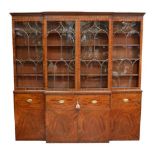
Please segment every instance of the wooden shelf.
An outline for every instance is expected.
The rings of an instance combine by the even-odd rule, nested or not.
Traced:
[[[81,74],[81,76],[85,76],[96,77],[108,76],[108,74]]]
[[[75,74],[56,74],[48,73],[48,76],[58,76],[62,77],[65,76],[63,77],[71,76],[75,76]]]
[[[87,60],[82,59],[79,61],[84,62],[88,62],[93,61],[91,62],[95,61],[94,62],[98,61],[102,62],[107,61],[108,63],[108,59],[102,59],[104,60],[98,59],[89,59],[91,60],[87,59]]]
[[[31,44],[27,45],[23,44],[16,44],[17,49],[19,47],[29,47],[27,46],[32,47],[43,47],[43,45],[35,45]]]
[[[52,44],[49,45],[48,43],[47,47],[62,47],[60,46],[65,47],[75,47],[75,45],[64,45],[56,44],[50,45]]]
[[[20,59],[18,60],[14,60],[18,63],[20,63],[20,61],[26,63],[31,63],[36,62],[43,63],[43,60],[23,60],[25,59],[21,60]]]
[[[137,35],[138,34],[139,35],[138,31],[137,33],[122,32],[113,32],[113,35],[127,35],[125,34]]]
[[[139,47],[141,45],[139,44],[126,44],[128,45],[124,44],[114,44],[113,47]]]
[[[106,44],[95,44],[97,45],[91,44],[81,44],[81,47],[87,47],[91,46],[95,47],[93,46],[98,47],[106,47],[110,45]]]
[[[119,74],[117,75],[113,75],[113,77],[117,77],[130,76],[139,76],[139,74]]]
[[[25,77],[23,76],[28,77],[35,77],[40,76],[38,77],[43,77],[43,74],[16,74],[16,76],[21,76]]]
[[[133,87],[121,86],[114,86],[111,88],[117,89],[115,88],[119,89],[123,88],[124,89],[135,89],[139,87]]]
[[[124,60],[137,61],[135,60],[139,61],[139,58],[113,58],[112,61],[120,61]]]
[[[32,90],[30,89],[34,90],[37,89],[37,90],[41,89],[42,90],[45,88],[43,87],[35,87],[37,86],[28,87],[24,86],[26,87],[22,87],[18,86],[20,87],[17,86],[16,88],[24,90]]]

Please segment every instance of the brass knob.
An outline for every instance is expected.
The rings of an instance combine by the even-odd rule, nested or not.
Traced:
[[[27,99],[26,102],[28,103],[32,103],[33,100],[31,99]]]
[[[123,101],[124,103],[128,103],[129,101],[129,99],[128,98],[124,98]]]
[[[79,110],[80,110],[80,105],[78,101],[77,100],[76,109]]]
[[[97,100],[92,100],[91,102],[92,104],[96,104],[97,102]]]
[[[66,101],[63,100],[59,100],[58,103],[62,104]]]

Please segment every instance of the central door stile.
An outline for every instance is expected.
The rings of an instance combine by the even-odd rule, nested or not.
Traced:
[[[81,52],[80,54],[81,51],[80,46],[81,48],[80,43],[80,22],[81,21],[77,20],[75,22],[75,37],[76,35],[75,39],[76,37],[75,43],[75,47],[76,45],[75,50],[75,90],[79,90],[80,88],[80,56]]]

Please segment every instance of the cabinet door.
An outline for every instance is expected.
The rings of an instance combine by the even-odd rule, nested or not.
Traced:
[[[77,114],[75,110],[75,101],[74,96],[56,96],[47,95],[46,98],[46,141],[49,142],[76,142],[77,140]]]
[[[34,93],[30,94],[15,94],[14,98],[15,100],[15,120],[16,138],[18,140],[44,140],[45,138],[45,126],[44,107],[44,96],[43,94],[39,94]]]
[[[108,141],[109,137],[109,99],[107,100],[103,100],[101,96],[80,96],[79,102],[80,106],[78,121],[78,137],[80,142],[103,142]],[[105,97],[108,98],[110,97]]]
[[[107,88],[108,86],[108,56],[109,44],[108,46],[109,40],[109,23],[106,21],[83,21],[80,23],[81,33],[81,49],[80,60],[81,86],[82,89],[98,89]]]
[[[43,52],[42,43],[42,20],[37,18],[35,19],[30,17],[29,19],[25,19],[25,21],[15,21],[14,24],[13,34],[14,40],[14,60],[15,80],[15,89],[43,89],[43,57],[42,50]]]
[[[130,88],[139,87],[140,85],[140,71],[139,67],[141,66],[140,63],[141,55],[140,46],[140,37],[141,39],[140,32],[140,22],[124,21],[114,21],[113,24],[113,42],[112,61],[113,65],[112,72],[112,87],[115,88]]]
[[[52,21],[48,20],[47,23],[47,57],[48,61],[47,65],[48,77],[48,88],[53,89],[60,90],[64,90],[72,88],[73,90],[75,87],[75,22],[73,21]]]
[[[130,93],[126,94],[122,93],[123,94],[113,94],[112,97],[111,116],[110,114],[111,122],[111,133],[110,133],[112,141],[113,140],[137,140],[139,139],[140,121],[141,103],[141,94],[139,93]]]

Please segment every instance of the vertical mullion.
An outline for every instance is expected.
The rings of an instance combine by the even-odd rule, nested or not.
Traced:
[[[47,59],[47,23],[46,16],[44,16],[43,19],[43,31],[42,29],[43,33],[43,70],[44,84],[44,89],[47,89],[48,87],[48,80],[47,75],[48,77],[47,72],[47,62],[48,64]]]
[[[80,21],[78,20],[76,20],[75,25],[75,90],[79,90],[80,88],[80,53],[81,55],[80,51],[81,53],[80,40]]]
[[[142,44],[143,30],[143,19],[141,19],[140,24],[140,43],[139,56],[140,56],[139,59],[139,75],[138,84],[138,88],[141,88],[141,75],[142,61]]]
[[[109,22],[109,37],[108,35],[109,39],[108,47],[109,45],[108,54],[108,89],[111,89],[112,87],[112,54],[113,46],[112,48],[113,43],[112,45],[113,35],[113,30],[112,17],[110,17]]]

